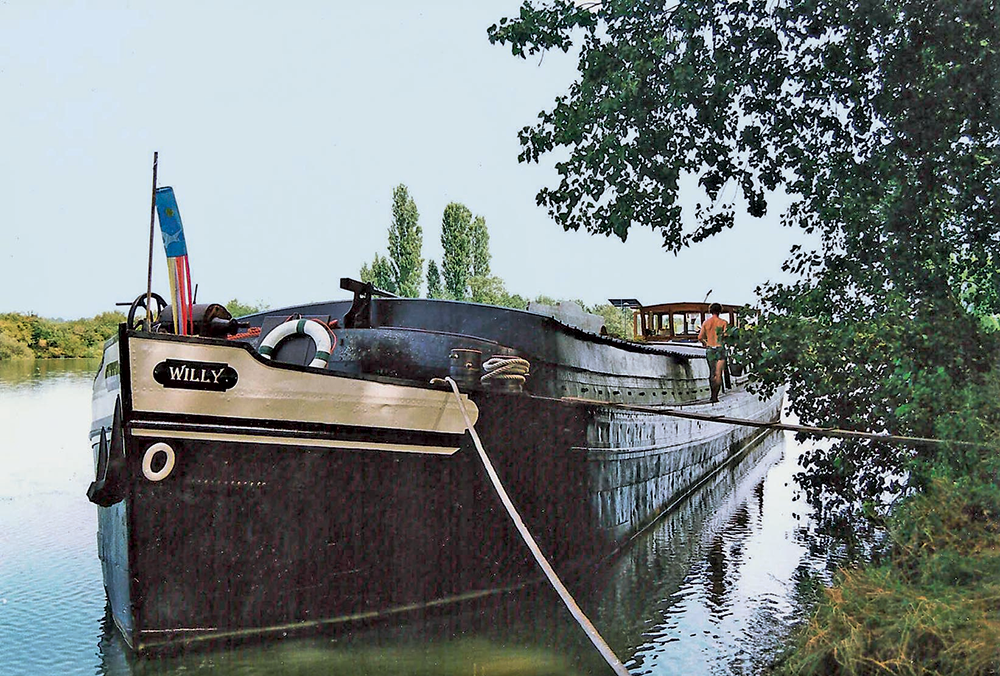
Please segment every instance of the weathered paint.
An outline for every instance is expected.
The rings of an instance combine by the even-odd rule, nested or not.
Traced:
[[[100,513],[101,554],[115,621],[138,650],[209,637],[263,635],[473,596],[535,579],[538,574],[487,481],[449,392],[428,387],[427,379],[448,374],[450,349],[482,349],[485,354],[524,354],[533,362],[525,394],[471,387],[468,408],[478,412],[477,431],[525,521],[546,554],[561,571],[590,565],[616,551],[631,536],[753,440],[755,431],[616,408],[615,403],[659,404],[689,402],[688,409],[735,416],[774,419],[780,399],[761,401],[737,388],[714,407],[695,403],[707,394],[707,366],[695,348],[623,348],[535,316],[517,331],[502,321],[495,333],[482,336],[398,326],[337,330],[338,342],[326,372],[285,363],[269,364],[252,353],[245,343],[125,332],[120,356],[128,482],[124,501]],[[154,378],[155,367],[169,359],[228,365],[239,379],[226,391],[168,388]],[[169,442],[177,461],[170,474],[154,481],[143,475],[141,461],[150,446]],[[373,312],[384,321],[408,315],[403,301],[383,306],[379,300]],[[480,329],[491,319],[525,315],[482,306],[473,313]],[[580,403],[563,397],[596,395],[605,403]],[[296,348],[283,342],[277,361],[286,361]],[[478,326],[455,318],[450,328],[472,330]]]

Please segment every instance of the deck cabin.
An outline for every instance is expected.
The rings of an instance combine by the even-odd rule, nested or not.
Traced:
[[[662,341],[696,342],[702,324],[711,314],[709,310],[711,303],[703,302],[678,302],[644,306],[633,308],[633,327],[636,338],[653,342]],[[720,317],[728,322],[730,326],[738,325],[740,306],[721,304],[722,310]]]

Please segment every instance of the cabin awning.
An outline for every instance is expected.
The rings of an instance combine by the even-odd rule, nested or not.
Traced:
[[[622,309],[627,308],[642,308],[642,304],[635,298],[611,298],[613,299],[608,299],[609,303],[615,307]]]

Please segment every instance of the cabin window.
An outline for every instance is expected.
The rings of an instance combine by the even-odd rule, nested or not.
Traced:
[[[735,326],[735,322],[734,315],[732,312],[727,312],[725,318],[729,325],[731,326]]]
[[[702,315],[698,312],[688,312],[686,315],[688,331],[687,332],[691,334],[697,334],[700,330],[702,323]]]
[[[672,333],[676,336],[685,334],[685,323],[683,314],[679,313],[674,313],[672,316]]]
[[[658,322],[658,335],[668,335],[669,332],[668,327],[669,317],[665,314],[657,314]]]

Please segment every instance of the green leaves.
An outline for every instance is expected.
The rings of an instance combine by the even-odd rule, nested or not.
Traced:
[[[245,303],[233,298],[224,305],[233,317],[240,317],[252,314],[266,310],[270,306],[262,301],[258,301],[255,303]]]
[[[39,358],[88,357],[99,357],[103,352],[103,343],[116,332],[120,323],[125,321],[125,316],[118,312],[105,312],[93,317],[68,321],[47,319],[32,315],[13,313],[0,314],[0,361]]]
[[[423,278],[423,261],[421,257],[422,243],[422,229],[419,224],[419,214],[414,201],[405,185],[401,184],[393,190],[392,221],[388,231],[389,243],[389,256],[391,260],[392,274],[397,295],[408,297],[419,297]]]
[[[427,298],[443,298],[443,287],[441,277],[437,263],[432,259],[427,262]]]
[[[444,251],[442,270],[445,290],[453,299],[464,299],[467,295],[468,281],[472,267],[471,234],[472,215],[470,210],[462,204],[453,202],[446,206],[442,219],[441,243]]]
[[[396,294],[398,290],[396,283],[396,276],[391,262],[388,258],[382,257],[377,252],[371,265],[363,264],[359,274],[361,281],[372,284],[377,288],[390,293]]]
[[[539,162],[558,152],[558,184],[541,188],[536,199],[560,226],[625,239],[633,226],[649,227],[661,233],[664,249],[674,251],[767,213],[775,189],[792,196],[781,222],[818,237],[816,248],[791,250],[783,269],[798,276],[795,282],[762,287],[757,322],[742,333],[740,348],[765,388],[787,383],[792,409],[807,423],[921,435],[969,433],[969,426],[942,427],[944,421],[977,417],[971,393],[984,386],[985,370],[995,352],[1000,305],[1000,118],[997,114],[1000,77],[995,8],[992,3],[913,0],[813,0],[781,4],[760,0],[624,0],[579,8],[559,0],[524,3],[518,16],[491,29],[489,38],[522,55],[575,44],[580,48],[577,82],[520,135],[522,161]],[[942,451],[846,443],[817,449],[805,457],[807,487],[819,506],[861,514],[863,504],[880,504],[885,493],[906,483],[919,488],[927,467],[953,460]],[[679,192],[685,176],[696,177],[701,190],[692,228],[684,225]]]
[[[504,18],[489,28],[487,32],[491,43],[510,44],[513,55],[524,58],[529,55],[557,47],[566,53],[573,44],[569,34],[572,30],[579,27],[593,29],[597,22],[587,7],[578,6],[565,0],[558,0],[547,7],[535,8],[527,1],[521,6],[519,17],[515,20]]]
[[[382,290],[405,297],[419,297],[423,280],[422,237],[422,229],[419,224],[419,214],[414,201],[405,185],[400,184],[393,190],[392,211],[392,219],[388,228],[388,257],[382,257],[377,252],[372,263],[363,265],[360,271],[361,280],[372,284]]]

